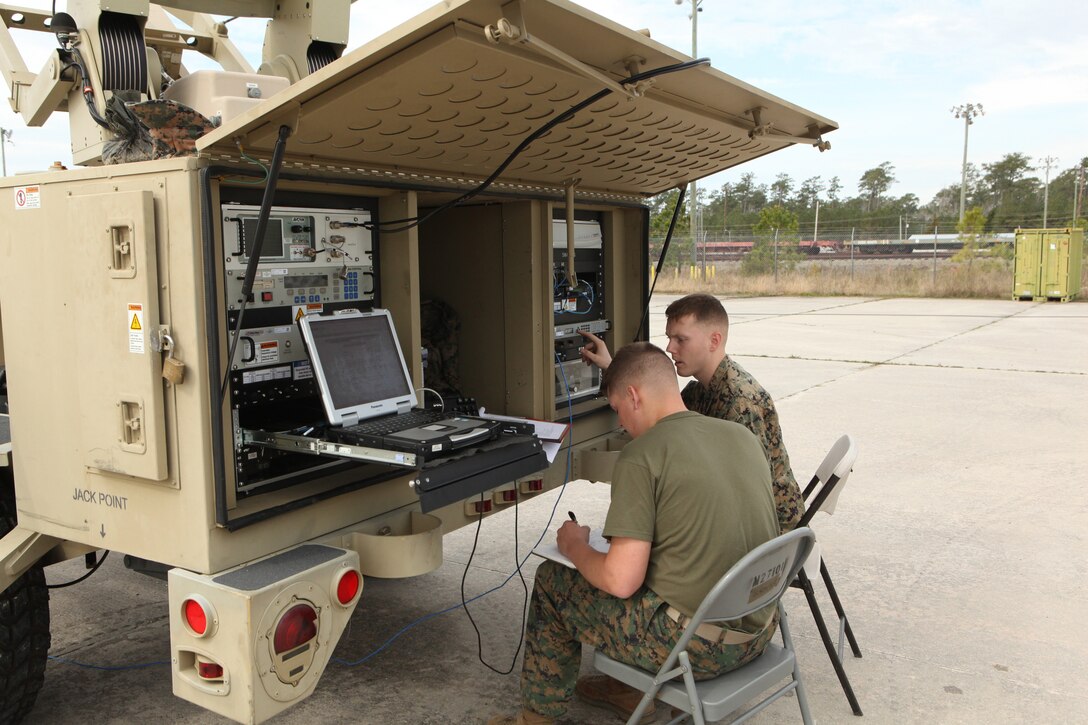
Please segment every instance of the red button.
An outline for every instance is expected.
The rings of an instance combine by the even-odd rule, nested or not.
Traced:
[[[269,302],[273,300],[273,292],[262,292],[262,301]]]

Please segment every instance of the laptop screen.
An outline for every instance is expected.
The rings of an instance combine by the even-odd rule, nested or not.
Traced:
[[[376,310],[370,313],[351,313],[327,316],[307,316],[300,319],[300,326],[306,341],[329,421],[337,425],[352,415],[360,420],[408,409],[414,404],[414,394],[389,313],[385,310]]]

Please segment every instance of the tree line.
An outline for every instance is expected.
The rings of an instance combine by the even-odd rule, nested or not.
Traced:
[[[826,181],[819,175],[799,181],[782,172],[771,183],[761,183],[752,172],[742,174],[739,180],[716,188],[698,188],[698,228],[707,241],[750,239],[772,228],[809,238],[815,232],[819,239],[846,240],[852,238],[904,238],[915,233],[955,233],[959,230],[960,181],[947,185],[925,204],[912,192],[898,197],[889,193],[896,182],[895,167],[888,161],[865,171],[857,181],[857,195],[849,195],[838,175]],[[1052,169],[1048,185],[1041,167],[1034,165],[1030,156],[1011,152],[995,163],[967,166],[966,207],[974,210],[974,227],[981,221],[983,233],[1011,232],[1018,228],[1042,228],[1045,206],[1048,227],[1085,225],[1084,203],[1088,198],[1082,187],[1088,182],[1088,156],[1067,169]],[[675,188],[652,199],[651,237],[665,237],[679,193]],[[691,238],[692,223],[687,208],[678,217],[674,235]],[[1073,219],[1075,196],[1081,193],[1079,219]],[[820,221],[815,231],[817,207]]]

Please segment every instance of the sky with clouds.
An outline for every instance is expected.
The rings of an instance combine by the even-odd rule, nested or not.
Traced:
[[[841,128],[827,137],[833,149],[823,154],[810,147],[791,147],[707,179],[700,184],[715,188],[751,170],[762,184],[785,172],[795,179],[839,177],[846,194],[853,194],[863,172],[886,161],[893,165],[897,181],[890,194],[914,193],[926,204],[939,189],[959,182],[963,148],[964,122],[953,117],[949,109],[965,102],[982,103],[986,113],[970,129],[969,162],[987,164],[1011,152],[1025,153],[1038,165],[1045,156],[1057,157],[1057,171],[1071,167],[1088,155],[1088,52],[1079,31],[1088,25],[1088,3],[1083,0],[999,0],[827,1],[820,3],[774,0],[746,3],[702,0],[698,21],[698,49],[717,69],[837,122]],[[649,28],[655,41],[691,53],[691,0],[577,0],[584,7],[634,29]],[[42,128],[30,129],[5,105],[0,111],[0,126],[14,131],[6,150],[9,173],[45,168],[54,160],[70,163],[66,114],[57,114]],[[359,0],[353,5],[349,48],[357,47],[436,3],[432,0]],[[240,18],[229,25],[232,39],[255,67],[259,63],[264,21]],[[30,69],[39,70],[55,41],[41,33],[15,32],[16,40]],[[50,2],[24,0],[23,7],[49,8]],[[205,65],[186,61],[191,70]]]

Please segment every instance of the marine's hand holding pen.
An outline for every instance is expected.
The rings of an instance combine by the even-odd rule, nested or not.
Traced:
[[[590,530],[589,527],[580,525],[573,511],[568,511],[569,521],[563,523],[557,533],[557,545],[561,553],[569,557],[570,555],[570,547],[578,541],[588,544]]]

